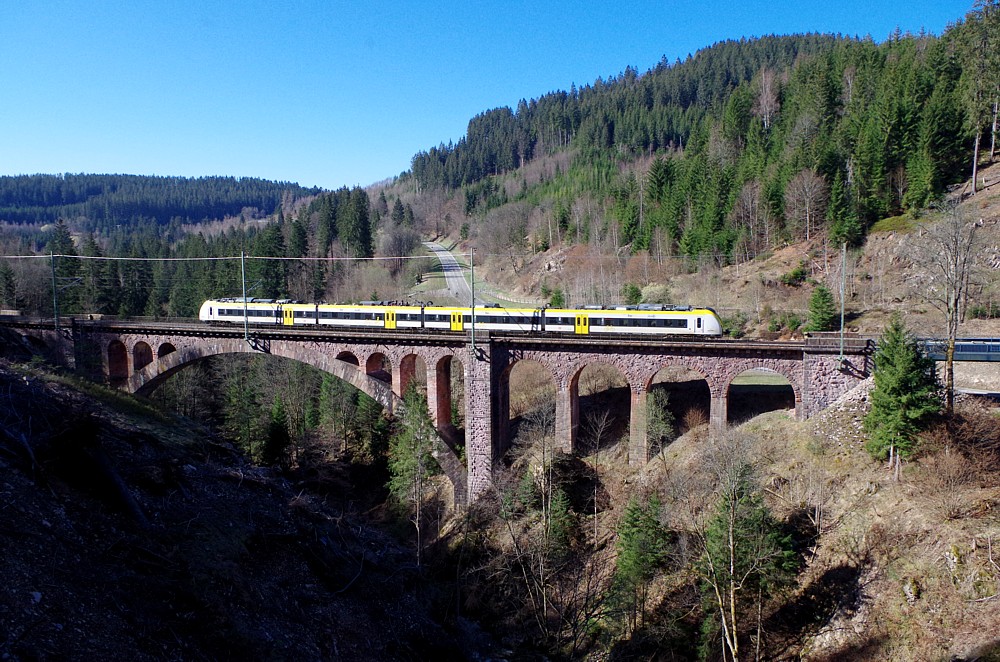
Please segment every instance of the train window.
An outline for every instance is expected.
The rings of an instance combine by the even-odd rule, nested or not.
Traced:
[[[697,318],[697,323],[696,325],[698,329],[701,329],[702,327],[702,318],[700,317]]]

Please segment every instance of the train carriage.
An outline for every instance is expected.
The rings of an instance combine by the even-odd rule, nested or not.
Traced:
[[[247,299],[237,297],[206,301],[202,306],[199,317],[203,321],[237,324],[303,326],[326,326],[350,328],[424,329],[436,332],[467,332],[473,327],[472,317],[475,313],[475,328],[479,330],[528,334],[561,334],[615,336],[627,335],[664,336],[672,335],[717,336],[722,334],[721,321],[712,309],[658,305],[607,307],[592,307],[581,309],[523,308],[505,308],[497,305],[477,306],[474,310],[466,307],[428,306],[389,302],[364,302],[352,305],[305,303],[291,300]]]

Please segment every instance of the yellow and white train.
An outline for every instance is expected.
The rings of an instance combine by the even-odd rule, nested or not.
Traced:
[[[415,329],[445,332],[464,332],[472,329],[474,313],[476,330],[513,332],[522,334],[545,333],[588,335],[645,335],[658,336],[685,335],[717,337],[722,334],[722,322],[712,309],[651,304],[611,307],[587,307],[580,309],[530,308],[506,308],[495,305],[478,306],[474,308],[424,305],[390,302],[363,302],[359,304],[332,304],[236,297],[204,301],[198,317],[204,322],[277,326],[314,327],[321,326],[380,329]]]

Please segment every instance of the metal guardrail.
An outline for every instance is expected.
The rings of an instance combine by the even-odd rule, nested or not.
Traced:
[[[995,362],[1000,361],[1000,338],[957,338],[955,345],[954,360],[969,362]],[[937,361],[946,361],[947,341],[942,339],[925,338],[920,340],[923,344],[927,355]]]

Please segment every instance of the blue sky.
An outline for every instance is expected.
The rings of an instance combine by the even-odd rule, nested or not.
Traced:
[[[404,172],[417,151],[462,137],[469,119],[480,112],[621,73],[628,64],[644,72],[665,56],[672,61],[723,39],[804,32],[842,33],[883,39],[895,29],[938,34],[970,9],[972,0],[742,2],[671,0],[630,2],[544,1],[479,2],[475,0],[416,2],[146,0],[26,0],[4,2],[0,10],[0,175],[73,172],[195,176],[212,175],[252,176],[329,188],[368,184]]]

